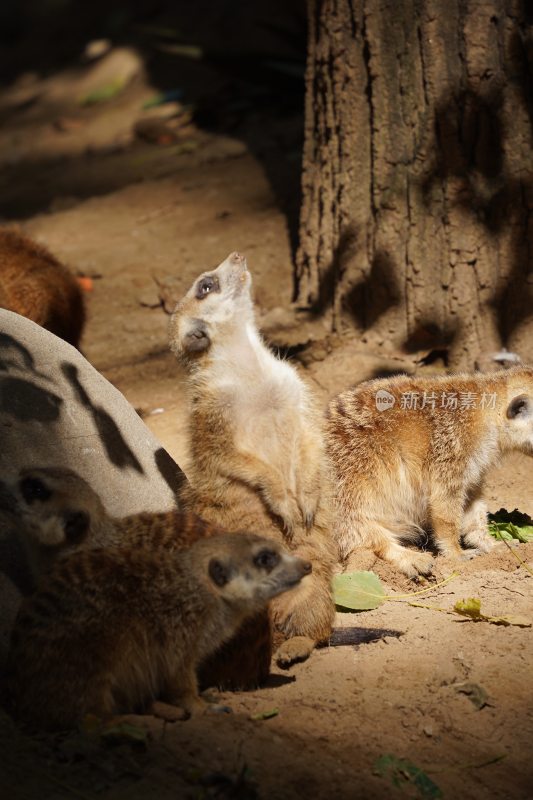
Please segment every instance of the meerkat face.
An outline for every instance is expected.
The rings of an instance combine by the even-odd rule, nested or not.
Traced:
[[[251,297],[251,278],[245,257],[234,251],[215,270],[204,273],[198,277],[183,299],[178,303],[170,322],[170,341],[172,349],[178,357],[193,357],[206,351],[211,347],[214,338],[220,334],[223,329],[227,329],[236,323],[241,326],[253,318],[253,307]]]
[[[503,450],[517,450],[529,455],[533,455],[533,369],[527,368],[520,368],[509,374],[509,382],[501,436]]]
[[[533,393],[521,393],[513,396],[507,406],[506,411],[506,421],[504,433],[504,443],[505,449],[517,450],[533,456]]]
[[[55,548],[78,545],[88,537],[92,522],[105,514],[103,507],[98,497],[84,480],[71,470],[56,468],[22,469],[17,489],[19,497],[19,510],[24,530],[29,536],[33,545],[45,548]]]
[[[311,563],[288,552],[274,541],[250,534],[224,534],[217,538],[220,542],[220,553],[210,558],[207,566],[209,579],[225,601],[232,606],[252,612],[265,607],[268,601],[280,594],[297,586],[303,578],[312,571]],[[211,537],[209,541],[212,547],[215,537]]]

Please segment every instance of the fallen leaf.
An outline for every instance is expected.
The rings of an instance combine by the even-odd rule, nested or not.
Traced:
[[[379,607],[385,601],[385,592],[379,578],[373,571],[358,571],[356,572],[348,572],[334,576],[332,585],[335,603],[337,607],[354,611],[369,610]]]
[[[252,720],[266,720],[274,717],[279,714],[279,709],[275,708],[269,710],[251,715],[250,718]]]
[[[374,766],[374,774],[383,777],[389,777],[395,787],[401,788],[408,783],[412,784],[417,790],[420,797],[429,800],[435,800],[444,796],[441,790],[424,771],[419,768],[407,759],[402,759],[390,754],[385,754],[378,759]]]
[[[494,538],[509,541],[514,539],[523,543],[533,541],[533,521],[530,516],[515,509],[511,513],[502,507],[500,510],[493,514],[489,514],[489,532]]]
[[[465,682],[463,683],[454,684],[453,687],[457,693],[465,694],[475,707],[480,710],[488,704],[488,694],[483,687],[476,683]]]
[[[477,598],[468,598],[470,599],[457,601],[454,606],[454,611],[460,614],[471,618],[475,620],[483,619],[480,609],[481,607],[481,601]]]
[[[121,78],[104,85],[90,92],[82,97],[79,102],[81,106],[87,106],[110,100],[119,94],[125,88],[126,82]]]
[[[504,617],[500,616],[490,616],[486,615],[481,612],[481,601],[477,598],[470,598],[467,600],[456,601],[453,610],[463,616],[468,617],[474,621],[484,621],[492,624],[506,626],[531,627],[533,623],[528,618],[517,616]]]

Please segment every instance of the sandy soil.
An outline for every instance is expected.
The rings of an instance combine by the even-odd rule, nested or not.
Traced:
[[[530,695],[533,628],[502,627],[410,605],[404,594],[420,590],[363,551],[350,566],[377,571],[392,597],[378,609],[357,614],[337,614],[337,628],[349,628],[358,644],[325,647],[287,673],[274,668],[268,687],[253,693],[222,696],[234,713],[169,725],[150,719],[135,724],[148,726],[150,737],[145,748],[127,744],[103,747],[86,736],[30,738],[3,718],[0,728],[3,792],[5,798],[179,798],[183,797],[280,798],[379,798],[422,797],[523,799],[532,797],[533,704]],[[80,80],[89,84],[85,70],[72,70],[51,78],[26,77],[2,101],[7,123],[0,132],[0,196],[4,219],[17,221],[80,274],[93,276],[94,291],[87,297],[89,316],[82,347],[86,357],[127,396],[178,463],[185,464],[184,413],[180,376],[166,343],[167,318],[160,296],[170,305],[202,270],[216,264],[235,248],[246,253],[253,274],[258,311],[272,342],[306,345],[299,353],[299,367],[324,401],[342,387],[377,374],[416,369],[417,356],[384,351],[350,335],[328,336],[320,321],[288,329],[286,310],[291,300],[291,244],[284,202],[266,164],[273,161],[291,173],[301,116],[251,117],[246,124],[262,132],[261,146],[252,153],[244,135],[229,135],[227,130],[206,131],[189,122],[168,148],[133,138],[131,131],[144,101],[156,91],[137,64],[133,81],[117,99],[88,108],[79,108]],[[479,597],[486,614],[533,616],[532,577],[502,544],[492,553],[463,565],[456,579],[413,600],[450,610],[457,598]],[[532,461],[515,456],[492,472],[487,493],[493,511],[503,505],[531,512]],[[399,774],[399,786],[375,773],[376,760],[387,754],[410,760],[436,784],[416,786]],[[459,688],[465,683],[481,685],[488,695],[481,710]],[[437,579],[449,576],[455,566],[439,558]],[[533,544],[517,546],[521,558],[533,561]],[[275,709],[279,712],[268,720],[250,718]],[[24,105],[25,92],[37,98]]]

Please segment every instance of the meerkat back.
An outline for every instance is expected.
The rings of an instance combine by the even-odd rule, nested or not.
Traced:
[[[332,400],[328,409],[327,442],[337,481],[336,504],[336,533],[342,555],[346,556],[357,546],[372,547],[378,555],[392,563],[410,577],[431,573],[434,561],[430,554],[417,552],[404,546],[405,541],[428,541],[426,533],[431,533],[437,550],[459,559],[490,550],[494,544],[487,531],[487,509],[482,497],[483,482],[487,471],[503,453],[513,450],[533,455],[533,369],[517,368],[499,373],[416,378],[403,376],[366,382],[342,393]]]
[[[15,230],[0,230],[0,306],[25,316],[75,346],[79,345],[85,318],[85,312],[82,292],[74,276],[47,249]]]

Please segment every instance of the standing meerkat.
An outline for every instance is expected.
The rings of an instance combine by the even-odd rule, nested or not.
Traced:
[[[30,319],[76,347],[79,346],[85,318],[84,302],[81,289],[76,279],[65,266],[58,261],[46,248],[13,229],[0,230],[0,306]]]
[[[104,548],[146,548],[174,552],[190,546],[196,542],[225,532],[221,527],[204,521],[194,513],[175,509],[158,513],[141,513],[120,518],[110,517],[98,495],[86,481],[70,469],[54,467],[44,468],[22,469],[17,484],[7,488],[11,507],[10,517],[15,519],[20,539],[25,549],[33,581],[33,590],[58,561],[76,552]],[[200,665],[198,672],[200,685],[232,690],[252,689],[264,683],[269,676],[273,644],[267,609],[247,618],[235,635]]]
[[[118,714],[150,711],[171,720],[204,711],[207,703],[199,697],[196,674],[199,664],[233,636],[245,619],[265,609],[271,599],[295,586],[311,569],[310,563],[290,554],[270,540],[253,534],[225,534],[198,541],[180,552],[143,548],[98,549],[74,553],[58,562],[34,594],[23,603],[14,628],[6,670],[4,696],[9,711],[17,718],[41,728],[60,729],[76,726],[89,713],[103,718]]]
[[[304,580],[298,590],[274,601],[271,606],[272,621],[288,639],[279,650],[278,663],[285,665],[308,656],[315,643],[328,639],[335,613],[330,584],[337,553],[330,533],[330,479],[323,438],[323,420],[310,392],[291,365],[274,356],[261,339],[255,323],[251,291],[251,278],[244,256],[234,252],[214,270],[202,274],[178,304],[170,321],[170,346],[185,369],[189,406],[189,463],[186,471],[189,482],[180,495],[184,505],[208,520],[230,529],[242,528],[256,530],[288,546],[313,564],[313,573]]]
[[[327,434],[328,448],[336,476],[336,536],[343,559],[357,546],[371,547],[377,555],[390,562],[411,578],[431,573],[434,561],[428,553],[416,552],[402,545],[401,540],[416,541],[424,531],[431,530],[438,550],[458,558],[487,551],[494,545],[487,529],[487,508],[482,499],[483,481],[488,470],[504,453],[515,450],[533,456],[533,369],[516,368],[491,375],[464,375],[416,378],[405,376],[373,380],[341,393],[330,402],[327,415]],[[461,551],[461,541],[471,552]]]

